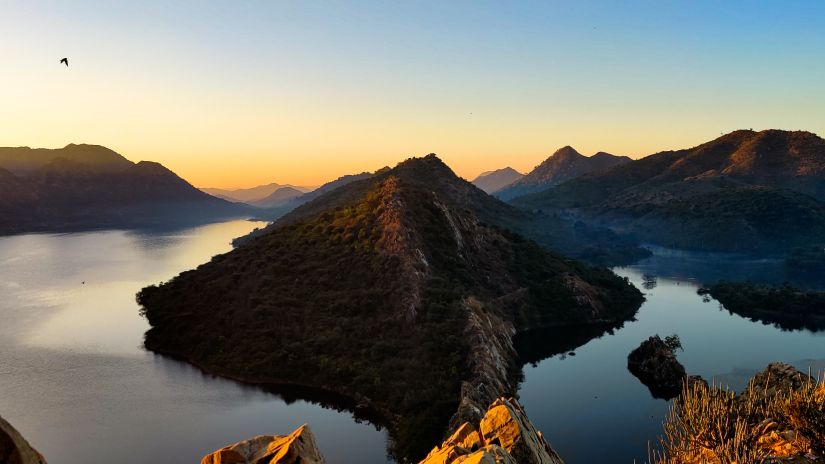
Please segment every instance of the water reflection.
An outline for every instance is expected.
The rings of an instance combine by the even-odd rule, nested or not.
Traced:
[[[706,254],[698,256],[681,252],[657,252],[653,257],[634,266],[618,269],[617,274],[628,277],[639,289],[655,275],[656,286],[645,290],[646,300],[633,320],[611,332],[599,332],[545,335],[546,348],[532,348],[531,355],[525,357],[524,377],[519,394],[529,416],[562,456],[568,464],[598,462],[646,462],[648,443],[656,444],[669,403],[652,397],[648,389],[627,370],[627,355],[644,340],[653,335],[679,334],[684,349],[677,356],[689,375],[700,375],[707,380],[742,389],[750,376],[776,361],[788,362],[805,371],[811,367],[814,372],[825,366],[825,333],[804,331],[787,332],[770,325],[756,323],[722,309],[714,299],[705,304],[696,292],[702,283],[724,279],[745,280],[760,276],[767,277],[766,266],[777,261],[718,256],[711,262]],[[597,337],[579,346],[590,334]],[[537,336],[533,340],[539,345],[543,337]],[[564,355],[574,348],[576,356]]]
[[[230,249],[230,241],[262,223],[233,221],[183,230],[149,231],[101,231],[72,234],[40,234],[0,237],[0,379],[0,414],[14,424],[52,463],[77,464],[92,462],[176,463],[198,462],[204,454],[224,445],[256,435],[288,433],[306,422],[311,424],[323,453],[339,462],[386,463],[386,434],[369,424],[356,421],[351,413],[328,408],[335,401],[310,394],[302,398],[295,392],[265,390],[206,375],[190,365],[147,352],[141,346],[147,322],[139,316],[134,293],[147,284],[160,282]]]

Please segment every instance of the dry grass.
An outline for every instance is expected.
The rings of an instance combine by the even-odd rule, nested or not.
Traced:
[[[822,456],[825,451],[825,384],[810,378],[797,388],[787,387],[768,391],[767,384],[757,386],[751,381],[747,390],[738,396],[728,389],[715,386],[708,387],[698,382],[686,384],[680,397],[674,401],[664,424],[664,436],[660,438],[661,449],[651,450],[649,461],[654,464],[695,463],[743,464],[775,462],[779,459],[808,454]]]

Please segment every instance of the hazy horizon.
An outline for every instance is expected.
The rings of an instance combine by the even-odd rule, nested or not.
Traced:
[[[87,2],[80,4],[44,0],[24,3],[3,2],[0,18],[0,52],[4,57],[4,86],[0,86],[0,146],[58,147],[81,142],[104,145],[132,160],[159,161],[198,187],[234,189],[272,183],[315,186],[344,175],[377,169],[434,151],[463,178],[508,166],[526,173],[561,146],[570,145],[587,156],[600,151],[637,158],[664,150],[692,147],[738,128],[825,131],[825,95],[819,90],[825,74],[825,37],[820,30],[825,4],[808,0],[788,4],[702,1],[675,5],[640,1],[620,4],[536,2],[514,4],[421,2],[405,4],[321,2],[224,4],[193,2],[146,2],[134,5]],[[68,69],[57,61],[69,58]]]

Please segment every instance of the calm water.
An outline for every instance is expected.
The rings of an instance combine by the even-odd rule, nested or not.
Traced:
[[[323,453],[339,463],[386,463],[386,434],[369,424],[357,423],[350,415],[303,401],[287,403],[277,395],[205,375],[190,366],[149,353],[141,347],[143,334],[149,326],[139,315],[134,295],[143,286],[164,280],[204,262],[213,255],[230,250],[230,240],[262,224],[236,220],[172,233],[145,233],[110,231],[60,235],[26,235],[0,238],[0,415],[10,421],[53,464],[84,464],[100,462],[196,464],[205,453],[230,443],[259,434],[285,434],[305,423],[311,424]]]
[[[704,302],[696,292],[701,283],[710,283],[720,279],[752,280],[770,280],[783,277],[777,262],[769,260],[753,260],[656,250],[656,256],[635,266],[615,270],[645,292],[647,299],[634,321],[625,323],[624,327],[575,349],[575,356],[555,356],[525,367],[525,379],[519,394],[529,416],[568,464],[600,462],[646,462],[648,440],[655,445],[669,402],[652,398],[647,388],[626,370],[627,355],[650,335],[678,333],[685,350],[676,354],[688,372],[739,390],[745,386],[748,378],[772,361],[787,362],[807,371],[810,366],[816,372],[825,369],[825,334],[805,331],[788,332],[772,326],[752,322],[721,309],[717,301]],[[644,275],[656,277],[655,288],[644,289]]]
[[[162,281],[230,249],[229,240],[261,224],[236,220],[172,233],[145,233],[114,231],[59,235],[28,235],[0,238],[0,414],[10,421],[54,464],[102,462],[196,463],[206,453],[229,443],[260,434],[286,434],[307,421],[314,429],[322,451],[332,463],[386,463],[386,434],[369,424],[356,422],[351,415],[304,401],[286,402],[281,396],[206,375],[186,364],[148,353],[141,346],[147,322],[139,316],[134,294],[145,285]],[[815,370],[825,368],[825,335],[801,331],[789,332],[734,316],[695,294],[699,284],[722,278],[768,280],[781,278],[776,261],[657,251],[655,256],[639,265],[616,270],[644,289],[644,275],[655,276],[655,287],[645,289],[648,299],[633,322],[575,349],[575,356],[555,356],[525,367],[525,380],[519,393],[529,415],[569,464],[599,462],[644,462],[647,442],[657,437],[669,403],[652,398],[646,387],[626,370],[626,355],[643,340],[654,334],[679,333],[685,350],[677,354],[688,372],[737,387],[770,362],[780,360]]]

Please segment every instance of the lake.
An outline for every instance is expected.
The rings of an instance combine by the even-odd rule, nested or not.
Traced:
[[[233,221],[172,232],[99,231],[69,234],[40,234],[0,237],[0,412],[53,464],[75,464],[95,462],[154,463],[197,463],[203,455],[227,444],[259,434],[287,434],[305,422],[313,427],[321,449],[331,463],[386,463],[386,433],[367,423],[359,423],[347,412],[206,375],[187,364],[152,354],[141,347],[148,324],[139,314],[134,295],[142,287],[168,279],[230,249],[230,240],[263,224],[245,221]],[[645,462],[647,442],[656,440],[669,402],[652,398],[647,388],[626,370],[626,355],[648,336],[678,333],[685,349],[677,354],[689,373],[741,388],[751,375],[773,361],[788,361],[803,369],[825,367],[825,337],[806,331],[789,332],[729,314],[713,300],[706,302],[695,292],[701,283],[725,278],[767,280],[778,278],[778,262],[656,249],[653,257],[637,265],[615,270],[645,291],[647,299],[634,321],[574,349],[575,355],[556,355],[526,366],[520,397],[530,418],[569,464],[597,462]],[[562,341],[571,334],[566,331],[547,341]]]
[[[323,453],[341,463],[386,463],[386,433],[369,424],[356,422],[350,414],[300,400],[289,403],[281,396],[207,375],[189,365],[147,352],[142,346],[143,335],[149,325],[139,314],[134,294],[146,285],[163,281],[231,249],[230,240],[264,224],[246,221],[232,221],[173,232],[100,231],[68,234],[38,234],[0,237],[0,372],[0,414],[11,423],[53,464],[84,464],[100,462],[197,464],[204,454],[231,443],[260,434],[287,434],[304,423],[310,423]]]
[[[627,355],[649,336],[678,334],[684,348],[676,354],[689,375],[698,374],[708,381],[742,390],[751,376],[775,361],[787,362],[806,372],[810,366],[814,373],[825,370],[825,332],[787,331],[731,314],[712,299],[705,301],[696,292],[701,285],[722,279],[737,280],[772,281],[784,278],[779,261],[709,253],[691,253],[653,248],[654,256],[630,267],[615,269],[616,274],[629,278],[648,298],[633,321],[574,350],[575,356],[563,353],[524,367],[524,380],[519,393],[528,416],[568,464],[600,462],[644,463],[647,459],[647,442],[656,445],[662,422],[668,412],[669,402],[653,398],[646,387],[627,370]]]

